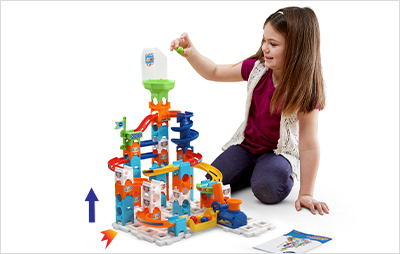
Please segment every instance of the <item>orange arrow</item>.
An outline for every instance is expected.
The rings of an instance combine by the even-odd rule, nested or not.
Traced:
[[[100,232],[104,234],[104,235],[103,239],[101,241],[107,240],[107,242],[106,249],[108,246],[112,241],[118,233],[115,231],[110,229],[108,230]]]

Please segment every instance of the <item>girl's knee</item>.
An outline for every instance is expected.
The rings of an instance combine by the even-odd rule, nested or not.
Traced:
[[[265,186],[253,186],[252,184],[252,190],[254,195],[257,199],[263,203],[268,204],[276,204],[282,201],[285,197],[282,198],[282,195],[275,189]]]
[[[275,204],[279,203],[285,199],[289,194],[291,190],[292,185],[288,186],[289,185],[281,186],[275,184],[258,182],[252,182],[251,187],[254,195],[257,199],[263,203],[268,204]]]

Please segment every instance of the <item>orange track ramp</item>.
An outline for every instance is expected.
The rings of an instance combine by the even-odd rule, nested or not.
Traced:
[[[175,226],[175,223],[170,223],[169,221],[165,220],[155,220],[150,217],[149,209],[147,208],[146,208],[142,211],[138,211],[136,214],[136,219],[141,223],[145,225],[150,227],[163,228],[169,228]]]

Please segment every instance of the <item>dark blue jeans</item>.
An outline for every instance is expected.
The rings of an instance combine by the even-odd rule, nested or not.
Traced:
[[[260,154],[253,154],[243,147],[239,145],[230,147],[217,157],[211,165],[215,167],[223,174],[223,185],[230,184],[232,192],[239,189],[250,185],[252,190],[257,199],[264,203],[271,204],[275,204],[284,200],[289,194],[293,186],[294,182],[291,176],[291,165],[283,156],[272,153]],[[211,177],[207,173],[206,177],[211,180]]]

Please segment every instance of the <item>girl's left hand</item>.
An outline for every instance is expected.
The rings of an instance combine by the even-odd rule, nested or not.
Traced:
[[[295,203],[295,207],[297,211],[300,211],[301,207],[305,207],[309,209],[315,215],[316,213],[315,208],[318,210],[319,214],[323,215],[323,211],[328,214],[329,214],[329,209],[326,203],[315,200],[312,196],[308,195],[300,195],[296,201]]]

